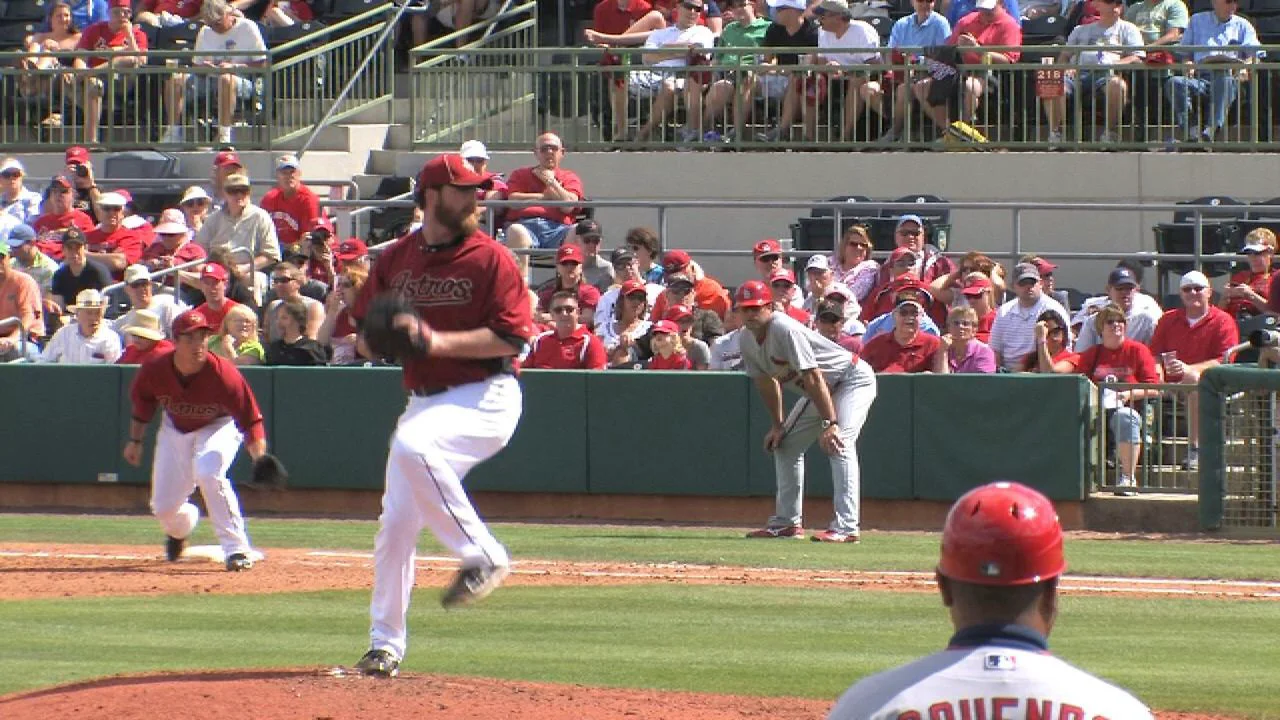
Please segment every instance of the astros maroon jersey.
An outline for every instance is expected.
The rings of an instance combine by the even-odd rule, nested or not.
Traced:
[[[173,363],[173,350],[146,361],[140,367],[131,386],[134,421],[149,423],[158,407],[162,407],[179,432],[188,433],[198,430],[223,417],[231,416],[249,442],[265,438],[262,414],[250,387],[235,365],[230,361],[209,353],[204,367],[193,377],[181,378]]]
[[[487,327],[500,337],[525,345],[534,333],[527,287],[509,251],[485,233],[478,231],[456,244],[433,251],[426,250],[420,231],[402,237],[378,258],[351,314],[357,322],[362,321],[373,297],[392,291],[411,304],[434,330],[463,331]],[[503,371],[510,361],[502,358],[479,359],[432,357],[405,361],[404,386],[408,389],[435,389],[479,381]]]

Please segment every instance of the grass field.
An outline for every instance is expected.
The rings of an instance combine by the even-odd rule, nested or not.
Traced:
[[[404,670],[602,685],[833,699],[857,678],[940,648],[951,633],[943,610],[934,594],[743,586],[662,585],[509,587],[467,613],[443,613],[429,596],[420,597],[411,610],[411,644]],[[0,694],[111,674],[169,669],[349,665],[364,651],[367,628],[367,590],[259,595],[65,598],[0,602]],[[1130,689],[1156,708],[1277,718],[1276,677],[1280,677],[1280,602],[1067,596],[1052,643],[1057,654]],[[705,563],[759,567],[928,570],[936,560],[936,535],[872,533],[856,548],[793,542],[744,542],[735,530],[570,525],[501,524],[494,529],[518,558]],[[1072,573],[1280,580],[1280,555],[1275,544],[1092,539],[1068,542]],[[159,551],[159,532],[150,518],[0,515],[0,542],[140,544]],[[257,519],[249,526],[258,546],[370,550],[375,523]],[[213,542],[203,523],[193,542]],[[270,572],[269,562],[254,572]]]

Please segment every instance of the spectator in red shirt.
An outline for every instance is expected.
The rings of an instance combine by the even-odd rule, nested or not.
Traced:
[[[692,370],[693,366],[686,352],[681,340],[678,327],[672,321],[662,320],[652,324],[650,344],[653,354],[648,363],[647,367],[651,370]]]
[[[132,0],[109,0],[109,19],[91,24],[83,32],[77,50],[102,51],[104,54],[75,58],[73,62],[76,69],[93,68],[104,72],[85,74],[84,103],[84,143],[99,144],[99,126],[105,85],[102,79],[119,68],[136,68],[146,64],[147,36],[132,23]],[[137,82],[123,82],[118,79],[113,85],[121,95],[120,100],[124,105],[136,102],[137,98],[129,96],[137,91]]]
[[[155,229],[156,240],[146,247],[142,254],[141,263],[154,273],[169,268],[205,258],[206,254],[203,248],[191,241],[191,233],[184,221],[184,216],[181,211],[171,208],[163,212]],[[199,269],[195,267],[159,278],[159,282],[164,286],[172,288],[198,287]],[[178,290],[179,297],[183,296],[183,291]]]
[[[307,278],[324,284],[326,291],[333,287],[339,268],[333,246],[334,229],[331,221],[323,215],[306,222],[303,239],[304,258],[301,266]]]
[[[125,206],[128,201],[119,193],[110,192],[100,196],[98,203],[103,219],[99,226],[85,234],[89,258],[106,265],[116,280],[120,280],[126,267],[139,261],[153,233],[149,232],[150,227],[132,229],[126,226]]]
[[[662,255],[662,266],[664,273],[664,281],[668,291],[659,296],[654,302],[652,317],[658,319],[664,317],[667,307],[672,304],[687,304],[693,307],[714,311],[723,321],[729,310],[728,292],[717,280],[704,274],[684,250],[671,250]],[[688,300],[685,284],[691,285],[693,293],[692,303]],[[679,302],[675,302],[674,294],[680,296]],[[667,297],[674,292],[673,297]]]
[[[235,301],[226,296],[229,275],[227,269],[221,265],[210,261],[204,265],[200,275],[200,286],[206,302],[196,308],[214,327],[221,327],[223,318],[229,310],[239,304]]]
[[[895,320],[894,330],[877,336],[866,342],[861,355],[876,372],[893,373],[949,373],[947,354],[939,337],[921,331],[920,318],[926,311],[918,300],[908,298],[899,302],[894,310]]]
[[[572,232],[577,208],[568,207],[550,207],[536,204],[541,201],[573,201],[585,199],[585,191],[581,180],[576,173],[560,166],[566,151],[559,137],[552,132],[538,136],[534,149],[538,162],[535,166],[520,168],[512,172],[508,181],[508,200],[529,202],[528,206],[508,209],[507,220],[511,223],[506,232],[506,241],[510,248],[521,249],[535,248],[552,249],[573,241]],[[522,273],[528,276],[528,256],[521,254],[518,258]]]
[[[781,245],[776,239],[765,239],[756,243],[753,248],[753,259],[759,279],[767,283],[774,272],[783,268],[784,262]]]
[[[61,235],[64,230],[74,227],[86,233],[94,229],[96,222],[86,213],[73,207],[74,198],[72,182],[66,177],[61,175],[54,178],[45,193],[40,214],[33,225],[38,237],[36,245],[39,250],[55,260],[62,260]]]
[[[322,216],[318,196],[303,183],[299,159],[291,154],[285,154],[277,160],[275,171],[277,185],[265,194],[259,205],[270,214],[276,230],[278,240],[282,246],[298,243],[313,221]]]
[[[325,304],[325,319],[318,332],[317,339],[320,344],[331,348],[331,365],[349,365],[360,364],[365,360],[359,353],[357,341],[357,329],[350,315],[350,310],[368,278],[368,269],[358,265],[352,265],[341,272]]]
[[[896,247],[911,250],[913,258],[912,269],[918,279],[927,284],[932,284],[936,279],[947,276],[955,270],[954,264],[942,254],[938,248],[928,242],[928,230],[920,215],[907,214],[899,217],[896,224],[894,237]],[[882,268],[879,279],[880,285],[888,281],[893,274],[891,264],[896,261],[896,256],[891,255],[889,263]]]
[[[679,304],[672,306],[668,309],[664,319],[676,324],[679,331],[680,342],[688,357],[693,370],[705,370],[709,368],[711,358],[709,344],[695,334],[695,310],[687,305]],[[706,315],[714,315],[706,311],[696,311]],[[720,323],[717,316],[716,322]]]
[[[624,36],[631,27],[648,15],[653,8],[647,0],[601,0],[594,6],[592,27],[584,32],[587,41],[599,47],[608,47],[625,44],[638,45],[644,43],[643,39],[628,43],[617,42],[604,36]],[[608,86],[612,121],[612,138],[616,141],[625,139],[628,127],[628,99],[626,73],[618,72],[611,78]],[[600,65],[621,65],[621,58],[611,53],[605,53]],[[665,21],[658,26],[665,27]]]
[[[1201,271],[1192,271],[1182,275],[1179,286],[1184,308],[1168,310],[1158,322],[1150,344],[1151,353],[1158,355],[1165,382],[1195,386],[1204,370],[1220,364],[1225,352],[1239,342],[1239,331],[1236,322],[1224,311],[1211,304],[1211,288],[1207,278]],[[1184,469],[1198,468],[1198,441],[1199,433],[1198,392],[1188,392],[1188,414],[1190,441],[1187,457],[1182,464]]]
[[[874,288],[861,308],[861,319],[865,322],[869,322],[879,316],[892,311],[896,305],[896,297],[899,291],[906,286],[928,287],[921,282],[913,269],[916,263],[916,253],[909,248],[897,248],[891,254],[881,272],[887,277]]]
[[[769,275],[768,280],[772,294],[775,311],[784,312],[792,318],[806,327],[810,326],[810,314],[804,310],[796,300],[800,295],[794,274],[790,269],[780,268]]]
[[[182,25],[195,18],[200,12],[204,0],[143,0],[136,18],[138,23],[146,24],[158,27],[172,27]]]
[[[859,337],[848,333],[843,330],[845,320],[842,306],[830,300],[822,300],[817,307],[814,328],[818,333],[856,355],[860,353],[862,344]]]
[[[173,343],[166,339],[160,327],[160,317],[154,312],[146,309],[134,311],[132,323],[123,329],[127,345],[123,353],[116,363],[124,365],[140,365],[148,360],[173,349]]]
[[[1077,372],[1090,378],[1095,384],[1114,383],[1158,383],[1159,379],[1152,354],[1147,347],[1126,337],[1125,331],[1128,320],[1124,311],[1114,305],[1109,305],[1094,315],[1093,322],[1101,342],[1081,353],[1077,361]],[[1134,402],[1159,395],[1159,391],[1152,389],[1119,389],[1103,388],[1103,403],[1116,444],[1117,474],[1115,495],[1133,495],[1139,451],[1142,441],[1143,413],[1133,407]]]
[[[540,334],[533,339],[525,367],[543,369],[579,369],[604,370],[607,362],[605,349],[601,340],[591,332],[588,326],[579,322],[579,307],[577,294],[571,290],[559,290],[552,295],[549,306],[554,328]]]
[[[1266,228],[1258,228],[1247,234],[1241,253],[1249,256],[1249,269],[1232,275],[1218,303],[1229,315],[1237,320],[1261,314],[1267,310],[1273,279],[1271,265],[1276,247],[1275,233]]]
[[[549,322],[555,319],[548,316],[551,300],[556,292],[566,290],[575,292],[578,299],[578,311],[581,322],[589,327],[593,324],[595,310],[600,300],[600,293],[595,287],[586,282],[582,270],[583,253],[579,245],[562,245],[556,253],[556,277],[544,284],[538,291],[541,322]]]
[[[357,266],[369,270],[371,265],[367,244],[360,239],[350,238],[338,244],[335,254],[338,270],[344,270],[350,266]]]
[[[1025,372],[1071,374],[1076,372],[1080,356],[1068,347],[1069,329],[1055,311],[1047,310],[1038,317],[1034,332],[1037,351],[1027,354],[1023,359],[1018,371]]]
[[[991,329],[997,316],[996,307],[992,300],[994,289],[990,278],[980,272],[974,272],[965,277],[961,293],[965,301],[975,312],[978,318],[978,323],[975,334],[976,338],[983,343],[988,343],[990,339]]]

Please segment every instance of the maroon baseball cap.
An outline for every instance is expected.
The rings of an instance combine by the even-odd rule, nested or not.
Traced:
[[[976,277],[966,280],[963,286],[962,294],[969,296],[976,296],[981,294],[992,287],[991,281],[984,276],[982,277]]]
[[[644,282],[637,280],[627,280],[621,284],[619,294],[624,297],[637,293],[641,293],[647,295],[647,290]]]
[[[691,262],[691,258],[688,253],[682,250],[670,250],[663,254],[661,263],[665,273],[674,273],[679,272],[687,268]]]
[[[52,178],[51,183],[51,187],[55,186],[67,189],[73,188],[73,184],[70,179],[63,175],[57,175]]]
[[[677,304],[672,306],[667,310],[663,319],[675,322],[678,322],[685,318],[690,318],[694,315],[693,310],[690,306],[682,304]]]
[[[171,329],[173,335],[177,336],[203,329],[213,331],[214,327],[206,315],[197,309],[192,309],[181,314],[173,321]]]
[[[220,264],[213,262],[209,262],[204,265],[199,276],[201,280],[207,279],[211,279],[224,282],[228,280],[228,274],[226,269]]]
[[[1037,258],[1031,262],[1035,266],[1042,276],[1052,274],[1058,267],[1058,266],[1042,258]]]
[[[336,249],[335,255],[341,262],[348,262],[368,255],[368,248],[366,242],[353,238],[342,241]]]
[[[67,165],[78,164],[85,164],[89,162],[90,158],[90,153],[85,147],[79,146],[72,146],[65,151],[65,162]]]
[[[784,268],[780,268],[771,272],[768,279],[771,286],[774,282],[785,281],[796,285],[796,279],[794,274],[790,269]]]
[[[567,244],[561,246],[557,251],[555,261],[557,265],[565,263],[573,263],[582,264],[583,260],[583,254],[581,248],[577,245],[571,244]]]
[[[488,173],[476,173],[469,163],[457,153],[439,154],[425,164],[417,179],[417,188],[421,190],[429,188],[438,188],[448,185],[460,187],[480,187],[490,184],[492,175]]]
[[[893,250],[889,258],[889,264],[892,265],[896,263],[900,260],[909,255],[913,264],[917,258],[917,254],[911,249],[907,247],[899,247]]]
[[[226,150],[220,152],[215,156],[214,167],[223,167],[232,166],[243,167],[243,163],[235,151]]]
[[[657,322],[652,325],[652,333],[657,334],[661,333],[674,334],[679,334],[679,328],[674,322],[664,319]]]
[[[754,245],[753,252],[754,258],[758,260],[762,257],[773,255],[782,255],[782,249],[778,240],[774,239],[764,239]]]

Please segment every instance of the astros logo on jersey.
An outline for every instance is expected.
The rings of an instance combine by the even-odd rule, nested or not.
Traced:
[[[473,282],[470,278],[436,277],[426,274],[413,276],[409,270],[405,270],[393,277],[389,287],[417,307],[436,306],[461,305],[470,304],[473,298]]]

